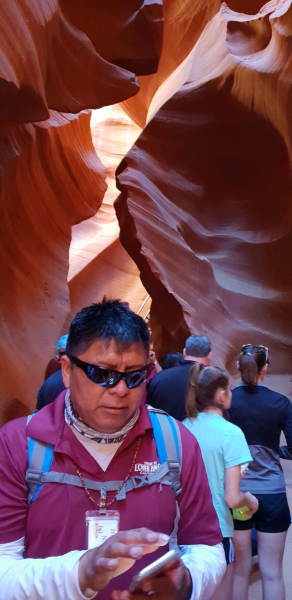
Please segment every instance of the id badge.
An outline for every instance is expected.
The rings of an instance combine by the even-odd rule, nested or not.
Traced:
[[[101,515],[100,511],[87,511],[85,514],[86,519],[87,541],[87,548],[90,549],[95,548],[99,546],[103,543],[109,538],[119,532],[119,520],[120,516],[118,511],[105,511]]]

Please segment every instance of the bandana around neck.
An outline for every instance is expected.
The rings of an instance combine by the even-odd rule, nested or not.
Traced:
[[[101,433],[96,431],[84,423],[82,419],[78,415],[74,409],[70,397],[70,390],[68,390],[65,396],[65,421],[71,426],[80,434],[86,438],[97,443],[106,444],[122,442],[135,425],[140,415],[140,407],[136,412],[130,421],[121,430],[114,433]]]

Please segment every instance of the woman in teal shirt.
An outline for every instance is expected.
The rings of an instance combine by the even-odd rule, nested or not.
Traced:
[[[222,534],[227,565],[227,569],[222,581],[216,591],[214,600],[231,600],[232,595],[234,552],[232,539],[234,531],[233,520],[230,508],[237,508],[248,507],[248,514],[253,514],[258,508],[258,500],[248,492],[244,493],[240,492],[241,470],[241,465],[250,462],[252,458],[242,431],[236,426],[225,420],[223,416],[223,411],[229,408],[231,403],[231,393],[228,375],[218,367],[205,367],[195,363],[191,371],[186,403],[186,410],[188,417],[183,423],[196,437],[200,446],[206,469],[215,509],[217,513]]]

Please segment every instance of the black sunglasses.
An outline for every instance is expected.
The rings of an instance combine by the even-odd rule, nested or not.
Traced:
[[[258,345],[246,344],[242,346],[241,351],[242,352],[245,354],[247,353],[249,347],[250,348],[257,348],[262,349],[265,353],[265,363],[268,363],[268,347],[262,346],[264,345]]]
[[[87,363],[71,355],[68,355],[70,361],[83,371],[92,382],[100,386],[107,388],[113,388],[123,379],[129,389],[136,388],[145,383],[148,376],[149,370],[148,366],[128,372],[122,372]]]

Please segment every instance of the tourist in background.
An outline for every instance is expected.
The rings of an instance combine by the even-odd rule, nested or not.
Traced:
[[[37,393],[37,404],[36,409],[39,410],[54,401],[60,393],[66,389],[63,381],[61,365],[61,358],[65,355],[68,336],[67,334],[61,337],[58,341],[56,347],[56,355],[54,359],[58,367],[51,375],[47,377]]]
[[[155,351],[153,351],[150,347],[149,353],[149,357],[148,362],[149,368],[148,375],[146,381],[146,385],[143,392],[142,398],[142,402],[146,404],[147,391],[147,387],[148,383],[152,380],[154,376],[162,370],[162,369],[158,361],[157,362]]]
[[[287,501],[285,483],[280,458],[292,459],[292,407],[288,398],[267,388],[263,382],[268,368],[268,348],[261,345],[242,345],[238,360],[238,366],[242,381],[232,392],[232,402],[229,414],[231,422],[241,428],[246,438],[253,460],[241,484],[241,491],[249,490],[258,497],[260,510],[249,520],[244,521],[234,520],[235,534],[234,538],[236,559],[233,600],[247,600],[249,580],[251,568],[251,535],[253,525],[256,530],[260,573],[262,578],[264,600],[285,600],[285,592],[283,573],[283,557],[287,532],[291,521],[290,512]],[[280,436],[283,430],[288,445],[279,449]]]
[[[223,412],[230,407],[231,399],[231,393],[228,374],[216,367],[204,367],[198,363],[192,367],[186,400],[186,410],[188,417],[183,423],[194,435],[199,443],[206,469],[215,509],[217,513],[222,534],[226,560],[228,566],[225,574],[213,597],[216,600],[231,600],[232,596],[234,568],[234,551],[232,538],[234,532],[233,521],[230,508],[248,507],[250,515],[256,512],[258,505],[257,499],[248,491],[244,493],[240,491],[241,471],[241,466],[252,460],[245,437],[240,429],[227,421],[223,417]]]
[[[184,359],[182,353],[178,352],[172,352],[165,355],[161,362],[161,366],[163,370],[165,370],[183,363]]]
[[[44,380],[48,379],[52,374],[56,372],[61,370],[61,357],[65,354],[65,350],[68,337],[68,333],[60,337],[56,345],[56,351],[55,355],[49,362],[46,369]]]
[[[185,401],[191,366],[196,362],[207,366],[210,364],[211,352],[210,340],[202,335],[192,335],[186,340],[185,347],[183,351],[183,362],[171,368],[164,370],[156,375],[148,385],[147,390],[147,404],[165,411],[173,417],[180,421],[186,418]]]

